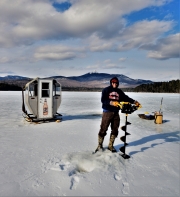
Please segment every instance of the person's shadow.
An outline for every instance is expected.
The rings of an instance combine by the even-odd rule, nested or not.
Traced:
[[[144,137],[143,138],[129,143],[127,141],[128,145],[127,147],[134,146],[136,146],[144,144],[148,142],[152,142],[152,144],[149,146],[142,147],[139,151],[132,151],[128,154],[131,156],[140,152],[142,152],[150,148],[152,148],[158,145],[163,144],[167,142],[179,142],[180,140],[180,131],[177,131],[173,132],[165,133],[155,134],[150,136]],[[123,143],[115,146],[116,150],[120,150],[118,149],[120,148],[125,144],[122,142]],[[157,143],[153,143],[154,139],[155,140],[159,140],[157,139],[161,140],[160,139],[164,140],[163,142]]]

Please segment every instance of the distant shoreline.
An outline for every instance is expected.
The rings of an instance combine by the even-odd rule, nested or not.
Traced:
[[[180,80],[171,80],[173,81],[165,82],[156,82],[149,84],[142,84],[135,87],[119,87],[122,91],[127,92],[136,92],[143,93],[141,92],[148,93],[180,93]],[[103,87],[78,87],[62,86],[62,91],[66,91],[83,92],[103,92],[101,91],[105,88]],[[24,83],[16,83],[18,84],[12,83],[0,83],[0,91],[22,91],[24,86]]]
[[[102,92],[102,88],[101,90],[89,90],[91,89],[85,90],[77,90],[69,89],[71,90],[63,89],[62,88],[62,92]],[[180,94],[180,93],[174,92],[143,92],[137,91],[139,92],[128,90],[130,91],[125,90],[122,89],[124,88],[119,88],[122,90],[123,90],[123,92],[139,93],[153,93],[151,94],[156,93],[162,93],[167,94],[165,93],[170,94]],[[0,90],[0,92],[19,92],[23,90],[21,90]]]

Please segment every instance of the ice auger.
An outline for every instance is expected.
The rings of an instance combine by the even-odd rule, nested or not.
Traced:
[[[131,123],[127,121],[127,117],[129,113],[130,114],[137,110],[138,109],[142,107],[141,105],[139,106],[137,106],[128,102],[120,102],[119,107],[120,105],[121,111],[121,113],[125,113],[126,114],[125,125],[120,128],[125,132],[125,135],[121,137],[120,136],[120,140],[124,142],[124,146],[122,146],[119,150],[124,154],[120,155],[125,159],[129,159],[131,157],[125,153],[126,147],[129,144],[127,143],[126,142],[126,137],[127,135],[131,135],[131,134],[127,132],[127,125],[130,125]]]

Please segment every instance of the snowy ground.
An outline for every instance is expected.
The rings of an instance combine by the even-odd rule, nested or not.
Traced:
[[[127,130],[131,135],[127,137],[128,144],[126,151],[131,157],[129,160],[125,160],[120,156],[120,152],[113,154],[107,151],[91,154],[97,146],[97,136],[101,119],[101,105],[100,101],[101,93],[81,92],[63,92],[62,103],[58,111],[63,115],[63,119],[60,123],[52,122],[39,124],[29,123],[23,119],[21,109],[21,92],[0,92],[0,196],[179,196],[180,175],[179,156],[179,133],[180,129],[179,124],[179,94],[133,93],[126,93],[131,97],[137,100],[142,104],[143,108],[128,116],[128,121],[132,123]],[[163,119],[165,123],[157,125],[153,121],[140,119],[137,114],[140,113],[158,111],[160,107],[160,101],[163,96],[163,102],[162,109],[164,114]],[[115,142],[115,148],[118,150],[124,143],[118,138],[125,135],[120,128],[118,137]],[[109,139],[110,130],[108,130],[108,134],[105,139],[104,146],[107,147]],[[121,119],[121,126],[123,126],[125,121],[125,115],[120,113]]]

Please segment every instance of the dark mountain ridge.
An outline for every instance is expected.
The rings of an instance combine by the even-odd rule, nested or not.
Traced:
[[[31,80],[31,78],[22,76],[14,75],[8,75],[4,77],[0,77],[0,81],[11,80]]]
[[[60,76],[53,76],[52,78],[58,79],[63,78],[64,78],[77,81],[82,82],[99,81],[103,81],[103,82],[107,81],[107,83],[109,83],[110,79],[114,77],[117,77],[119,79],[120,83],[126,83],[130,85],[140,84],[145,83],[145,84],[154,82],[150,80],[138,79],[133,79],[121,74],[115,74],[99,73],[86,73],[86,74],[79,76],[72,76],[68,77]]]
[[[98,73],[95,72],[91,73],[87,73],[83,75],[77,76],[68,76],[70,77],[62,76],[57,76],[45,77],[48,78],[53,78],[60,82],[64,87],[87,87],[91,88],[96,87],[102,88],[107,86],[108,85],[109,85],[110,80],[112,77],[116,77],[118,78],[120,83],[119,87],[136,87],[137,85],[153,83],[154,82],[150,80],[138,79],[133,79],[121,74],[116,74]],[[32,78],[22,76],[12,75],[7,75],[9,76],[1,77],[0,76],[0,81],[8,83],[13,83],[18,84],[16,85],[22,84],[21,86],[25,85],[28,81],[32,80]]]

